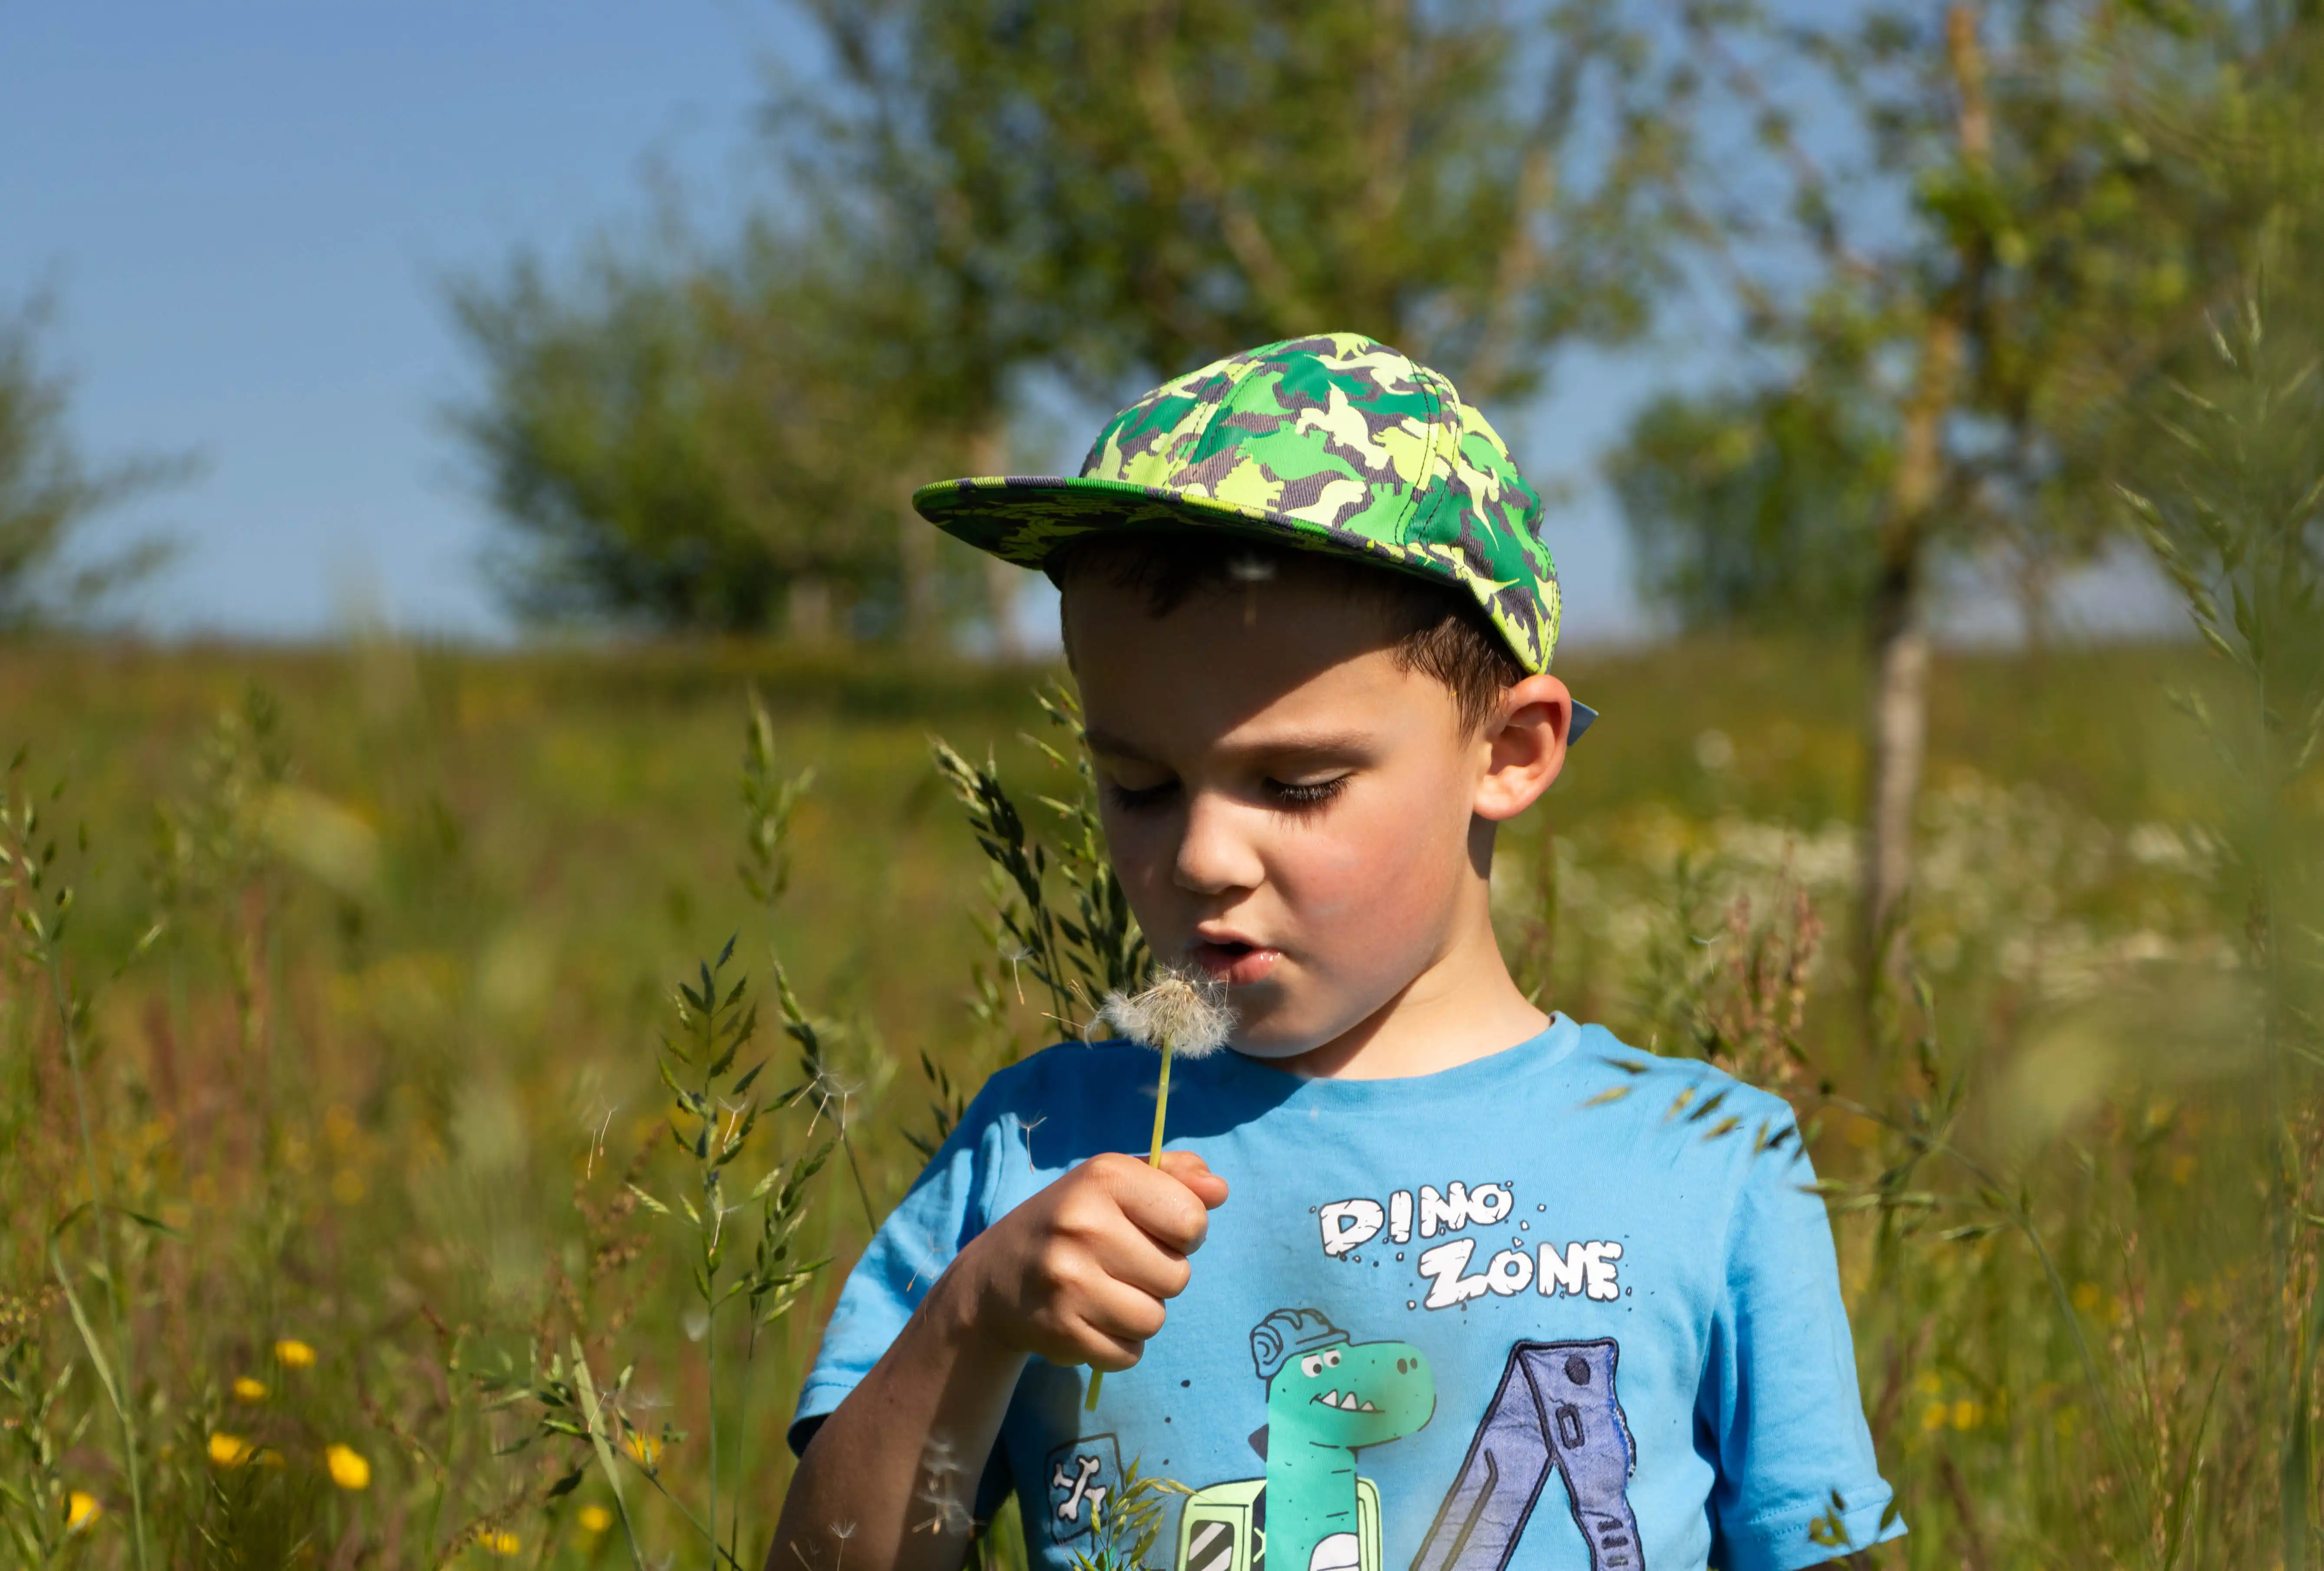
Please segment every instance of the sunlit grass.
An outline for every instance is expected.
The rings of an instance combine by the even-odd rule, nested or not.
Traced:
[[[1101,955],[1043,938],[1016,884],[993,885],[953,795],[991,788],[1024,808],[1058,910],[1103,893],[1042,796],[1077,789],[1018,733],[1060,742],[1023,672],[929,677],[900,664],[844,670],[748,649],[496,658],[368,645],[335,652],[170,652],[61,645],[0,650],[0,744],[30,746],[14,788],[55,833],[44,888],[78,892],[60,958],[78,1018],[90,1131],[83,1147],[52,979],[16,950],[0,976],[0,1438],[7,1553],[29,1564],[130,1565],[138,1476],[160,1566],[758,1564],[789,1467],[781,1430],[840,1274],[968,1089],[1145,963],[1124,932]],[[1934,1011],[1868,1040],[1849,941],[1858,692],[1831,651],[1693,645],[1562,664],[1606,716],[1547,805],[1504,846],[1496,903],[1527,986],[1658,1051],[1712,1052],[1806,1110],[1837,1211],[1868,1412],[1914,1530],[1893,1563],[1955,1566],[2214,1562],[2276,1544],[2279,1453],[2258,1423],[2289,1368],[2282,1283],[2312,1293],[2313,1240],[2273,1231],[2249,1200],[2272,1124],[2316,1115],[2273,1103],[2252,1055],[2245,918],[2214,766],[2182,731],[2123,724],[2166,684],[2230,692],[2194,652],[2135,649],[1960,660],[1943,672],[1924,822],[1918,956]],[[762,1262],[761,1176],[801,1178],[779,1261]],[[90,1354],[121,1345],[136,1465]],[[729,993],[742,977],[769,1012],[727,1058]],[[51,1231],[92,1195],[106,1203],[56,1236],[87,1334],[51,1260]],[[930,733],[957,744],[945,777],[929,765]],[[717,1160],[753,1118],[730,1178]]]

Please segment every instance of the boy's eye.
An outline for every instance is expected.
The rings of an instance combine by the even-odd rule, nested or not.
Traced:
[[[1131,788],[1108,779],[1103,783],[1103,791],[1115,807],[1123,811],[1134,812],[1154,809],[1163,805],[1176,790],[1176,781],[1165,781],[1152,785]]]
[[[1323,781],[1302,782],[1286,782],[1269,779],[1264,782],[1265,790],[1278,807],[1293,809],[1313,809],[1330,801],[1345,789],[1349,777],[1344,775]]]

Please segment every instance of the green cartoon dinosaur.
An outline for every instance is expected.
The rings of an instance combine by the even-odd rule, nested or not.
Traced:
[[[1415,1433],[1428,1422],[1435,1405],[1433,1374],[1418,1349],[1399,1342],[1355,1343],[1316,1309],[1276,1310],[1250,1334],[1254,1364],[1268,1391],[1268,1425],[1251,1437],[1266,1462],[1263,1499],[1248,1502],[1263,1511],[1267,1571],[1378,1571],[1379,1526],[1376,1493],[1356,1474],[1356,1451]],[[1254,1490],[1230,1484],[1195,1496],[1182,1527],[1181,1571],[1249,1566],[1248,1549],[1221,1556],[1240,1531],[1222,1538],[1197,1506],[1214,1493],[1219,1506],[1247,1524],[1252,1515],[1231,1508]]]

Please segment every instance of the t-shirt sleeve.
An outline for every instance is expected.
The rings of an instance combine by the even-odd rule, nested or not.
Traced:
[[[1714,1320],[1697,1420],[1717,1459],[1718,1477],[1711,1498],[1712,1565],[1725,1571],[1797,1571],[1904,1533],[1890,1508],[1893,1492],[1880,1477],[1862,1404],[1828,1215],[1807,1160],[1790,1144],[1749,1157],[1726,1237],[1726,1289]]]
[[[991,1223],[994,1198],[1011,1155],[1021,1167],[1026,1161],[1020,1120],[1002,1108],[1003,1098],[989,1082],[899,1204],[880,1227],[848,1277],[825,1328],[817,1355],[803,1388],[787,1438],[795,1455],[801,1454],[824,1418],[835,1409],[889,1348],[918,1305],[962,1249]]]

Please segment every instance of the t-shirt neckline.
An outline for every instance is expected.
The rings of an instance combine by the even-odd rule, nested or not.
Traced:
[[[1479,1095],[1507,1090],[1520,1082],[1545,1072],[1572,1055],[1583,1029],[1567,1015],[1554,1012],[1545,1029],[1511,1046],[1450,1067],[1418,1076],[1357,1078],[1300,1076],[1267,1060],[1230,1050],[1213,1058],[1223,1078],[1269,1089],[1281,1103],[1351,1111],[1375,1107],[1408,1114],[1418,1109],[1451,1104],[1474,1104]]]

